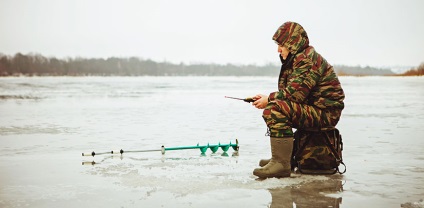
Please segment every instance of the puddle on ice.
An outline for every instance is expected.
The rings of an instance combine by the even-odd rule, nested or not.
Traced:
[[[143,205],[159,205],[170,206],[170,202],[176,207],[192,206],[197,207],[214,207],[220,204],[250,207],[264,207],[268,206],[277,207],[282,204],[292,204],[311,207],[333,206],[341,203],[341,195],[345,181],[341,175],[321,176],[292,174],[291,178],[279,179],[274,178],[263,180],[258,180],[251,173],[256,164],[253,164],[243,156],[223,156],[219,154],[203,156],[186,155],[172,152],[162,157],[153,154],[144,158],[122,156],[104,157],[100,162],[93,165],[87,161],[89,169],[84,172],[89,175],[95,175],[107,178],[114,178],[117,186],[124,187],[139,191],[142,196]]]

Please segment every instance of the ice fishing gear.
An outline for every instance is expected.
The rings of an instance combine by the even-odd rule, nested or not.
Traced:
[[[242,100],[249,103],[252,102],[256,101],[256,100],[250,97],[246,98],[242,99],[244,98],[239,98],[226,96],[224,97],[226,98],[240,100]]]
[[[342,174],[346,172],[346,166],[342,158],[343,144],[342,137],[337,128],[333,127],[328,127],[326,128],[312,128],[298,129],[294,134],[295,142],[293,150],[293,157],[292,166],[296,167],[301,173],[308,174],[333,174],[338,173]],[[344,166],[342,170],[338,168],[340,165]]]
[[[238,140],[236,138],[236,143],[222,144],[221,143],[215,144],[200,145],[198,144],[194,146],[186,146],[168,147],[162,146],[161,149],[141,150],[126,150],[124,151],[123,149],[115,151],[101,152],[82,153],[82,156],[91,156],[109,154],[118,154],[129,153],[144,152],[148,152],[161,151],[162,154],[165,154],[166,151],[178,150],[195,149],[199,149],[203,155],[204,154],[206,153],[207,149],[211,149],[212,152],[215,153],[221,148],[224,152],[224,153],[228,151],[230,147],[235,151],[239,150]]]

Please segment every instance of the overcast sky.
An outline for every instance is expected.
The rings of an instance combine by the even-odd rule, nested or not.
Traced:
[[[424,61],[424,0],[278,0],[86,0],[0,0],[0,54],[13,55],[18,52],[25,53],[39,53],[45,56],[66,57],[134,57],[177,63],[259,64],[278,63],[277,48],[271,37],[277,28],[286,21],[294,21],[300,23],[307,31],[311,44],[332,64],[383,66],[417,66]]]

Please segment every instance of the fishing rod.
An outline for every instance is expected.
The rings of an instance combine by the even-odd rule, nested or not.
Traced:
[[[100,152],[96,152],[92,151],[91,153],[82,153],[82,156],[93,156],[97,155],[114,154],[133,153],[144,152],[151,152],[160,151],[163,155],[167,151],[179,150],[194,149],[199,149],[203,155],[204,154],[206,153],[207,149],[211,149],[212,153],[216,153],[220,147],[224,152],[224,153],[228,151],[230,147],[235,151],[239,150],[238,140],[236,138],[236,142],[235,144],[230,141],[230,143],[226,144],[220,144],[222,143],[215,144],[199,145],[199,142],[197,145],[193,146],[185,146],[169,147],[161,146],[161,149],[139,150],[126,150],[124,151],[123,149],[114,151]]]
[[[234,99],[238,100],[242,100],[249,103],[252,102],[256,101],[256,99],[250,97],[246,98],[242,99],[244,98],[239,98],[233,97],[225,96],[225,98]]]

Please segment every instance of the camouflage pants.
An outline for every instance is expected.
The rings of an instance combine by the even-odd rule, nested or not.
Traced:
[[[286,100],[274,100],[269,102],[263,112],[263,117],[268,127],[269,133],[271,137],[278,137],[293,136],[293,132],[292,128],[302,128],[321,127],[336,126],[341,114],[341,109],[321,109],[315,106],[305,104],[301,104],[294,102]]]

